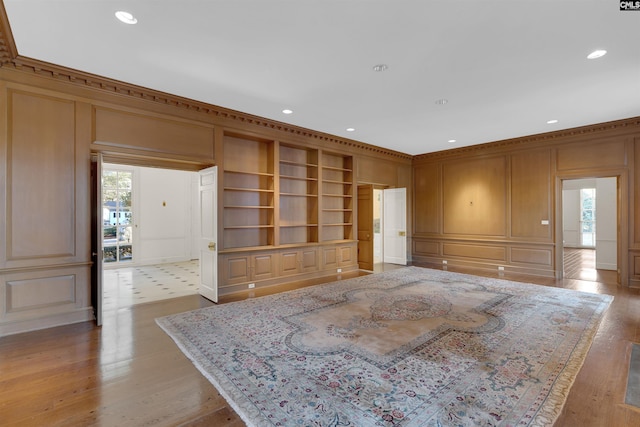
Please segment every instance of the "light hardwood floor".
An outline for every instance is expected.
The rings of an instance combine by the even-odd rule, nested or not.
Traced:
[[[209,301],[195,295],[111,310],[105,313],[105,324],[99,329],[89,322],[0,338],[0,426],[209,426],[236,427],[244,424],[215,389],[196,369],[171,340],[154,322],[156,317],[212,305]],[[640,409],[623,405],[631,342],[639,341],[640,313],[640,291],[624,288],[604,279],[598,282],[572,279],[557,280],[505,274],[502,278],[612,295],[616,298],[604,318],[585,363],[572,388],[562,414],[555,426],[588,426],[619,427],[640,425]],[[451,271],[498,277],[497,273],[450,268]],[[253,296],[284,290],[290,287],[275,287],[268,290],[255,290]],[[248,298],[249,293],[226,299],[222,302]],[[341,276],[346,279],[358,273]]]

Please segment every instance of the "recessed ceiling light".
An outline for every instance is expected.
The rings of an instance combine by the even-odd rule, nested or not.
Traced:
[[[282,112],[283,114],[287,114],[288,115],[293,113],[293,110],[287,109],[283,109]]]
[[[558,123],[558,120],[556,119],[553,119],[549,120],[545,123],[549,124],[553,124]]]
[[[347,128],[346,131],[349,132],[354,132],[355,130],[355,128]]]
[[[379,64],[374,66],[373,67],[373,71],[378,72],[382,72],[387,70],[388,68],[389,67],[385,64]]]
[[[605,55],[606,55],[607,51],[605,50],[596,50],[592,52],[586,57],[589,59],[594,59],[602,57]]]
[[[449,142],[447,143],[454,143],[458,141],[455,139],[451,139],[447,141]]]
[[[132,25],[137,23],[138,21],[131,13],[124,11],[116,11],[115,15],[121,22]]]
[[[443,98],[441,99],[439,99],[435,101],[435,104],[440,105],[444,105],[448,103],[448,100]]]

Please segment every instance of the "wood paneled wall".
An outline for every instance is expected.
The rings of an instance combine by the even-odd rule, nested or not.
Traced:
[[[562,180],[575,178],[616,177],[618,181],[617,200],[618,210],[617,218],[599,218],[598,221],[616,221],[619,229],[619,249],[618,266],[621,284],[640,285],[640,199],[637,194],[640,177],[636,160],[640,154],[640,117],[626,120],[466,148],[416,156],[414,160],[414,230],[412,251],[413,261],[471,266],[494,270],[499,268],[529,274],[562,277],[562,217],[561,212]]]
[[[411,191],[411,156],[201,103],[23,58],[4,63],[0,70],[0,248],[0,336],[19,332],[92,319],[90,276],[92,263],[90,244],[91,191],[90,186],[90,155],[98,151],[110,162],[198,171],[214,164],[224,171],[223,135],[247,135],[257,139],[342,153],[355,161],[354,173],[366,180],[374,176],[372,165],[378,165],[385,171],[375,174],[376,180],[388,187],[405,186]],[[334,274],[340,267],[358,268],[354,242],[343,245],[312,245],[300,248],[282,248],[261,253],[221,254],[218,263],[231,266],[226,270],[221,267],[219,281],[227,281],[227,291],[246,289],[246,285],[235,288],[237,280],[262,280],[267,284],[282,281],[282,276],[301,277]],[[218,220],[220,228],[229,219],[219,212]],[[248,279],[241,276],[248,271],[253,275]]]
[[[88,157],[89,147],[80,142],[82,131],[79,124],[83,117],[83,111],[72,100],[1,84],[0,88],[3,110],[0,167],[4,184],[0,190],[2,211],[0,250],[0,335],[40,327],[42,318],[46,317],[50,325],[91,319],[89,284],[89,243],[86,237],[89,215],[87,200],[89,164],[82,160]],[[86,181],[79,181],[78,177],[87,177]]]

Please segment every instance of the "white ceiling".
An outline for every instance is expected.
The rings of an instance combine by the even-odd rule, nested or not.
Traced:
[[[13,35],[20,55],[320,131],[412,154],[419,154],[631,117],[640,116],[640,12],[620,11],[617,0],[415,0],[4,0]],[[135,25],[124,25],[113,16],[117,10],[128,10],[140,21]],[[585,57],[594,49],[607,49],[608,55],[591,61]],[[387,72],[373,72],[376,64],[388,64]],[[281,114],[286,107],[295,111],[290,115]],[[448,99],[445,105],[435,104],[438,99]],[[558,124],[546,124],[549,119],[558,119]]]

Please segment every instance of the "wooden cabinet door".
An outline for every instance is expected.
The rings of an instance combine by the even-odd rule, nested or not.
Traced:
[[[234,254],[230,255],[226,255],[222,257],[222,272],[225,285],[235,284],[247,282],[251,281],[251,256],[247,254]]]
[[[262,280],[272,278],[277,276],[277,272],[275,259],[276,255],[275,253],[265,253],[261,254],[257,254],[252,256],[251,280],[254,281]]]
[[[294,249],[286,251],[280,253],[280,273],[282,276],[296,274],[301,271],[301,251]]]
[[[302,272],[313,272],[319,270],[318,248],[305,248],[300,251],[300,264]]]
[[[321,266],[322,270],[334,270],[338,268],[338,254],[336,246],[327,246],[321,248]]]
[[[354,245],[345,245],[337,247],[338,257],[338,266],[341,267],[353,266],[353,265],[357,264],[356,253],[356,249]]]

